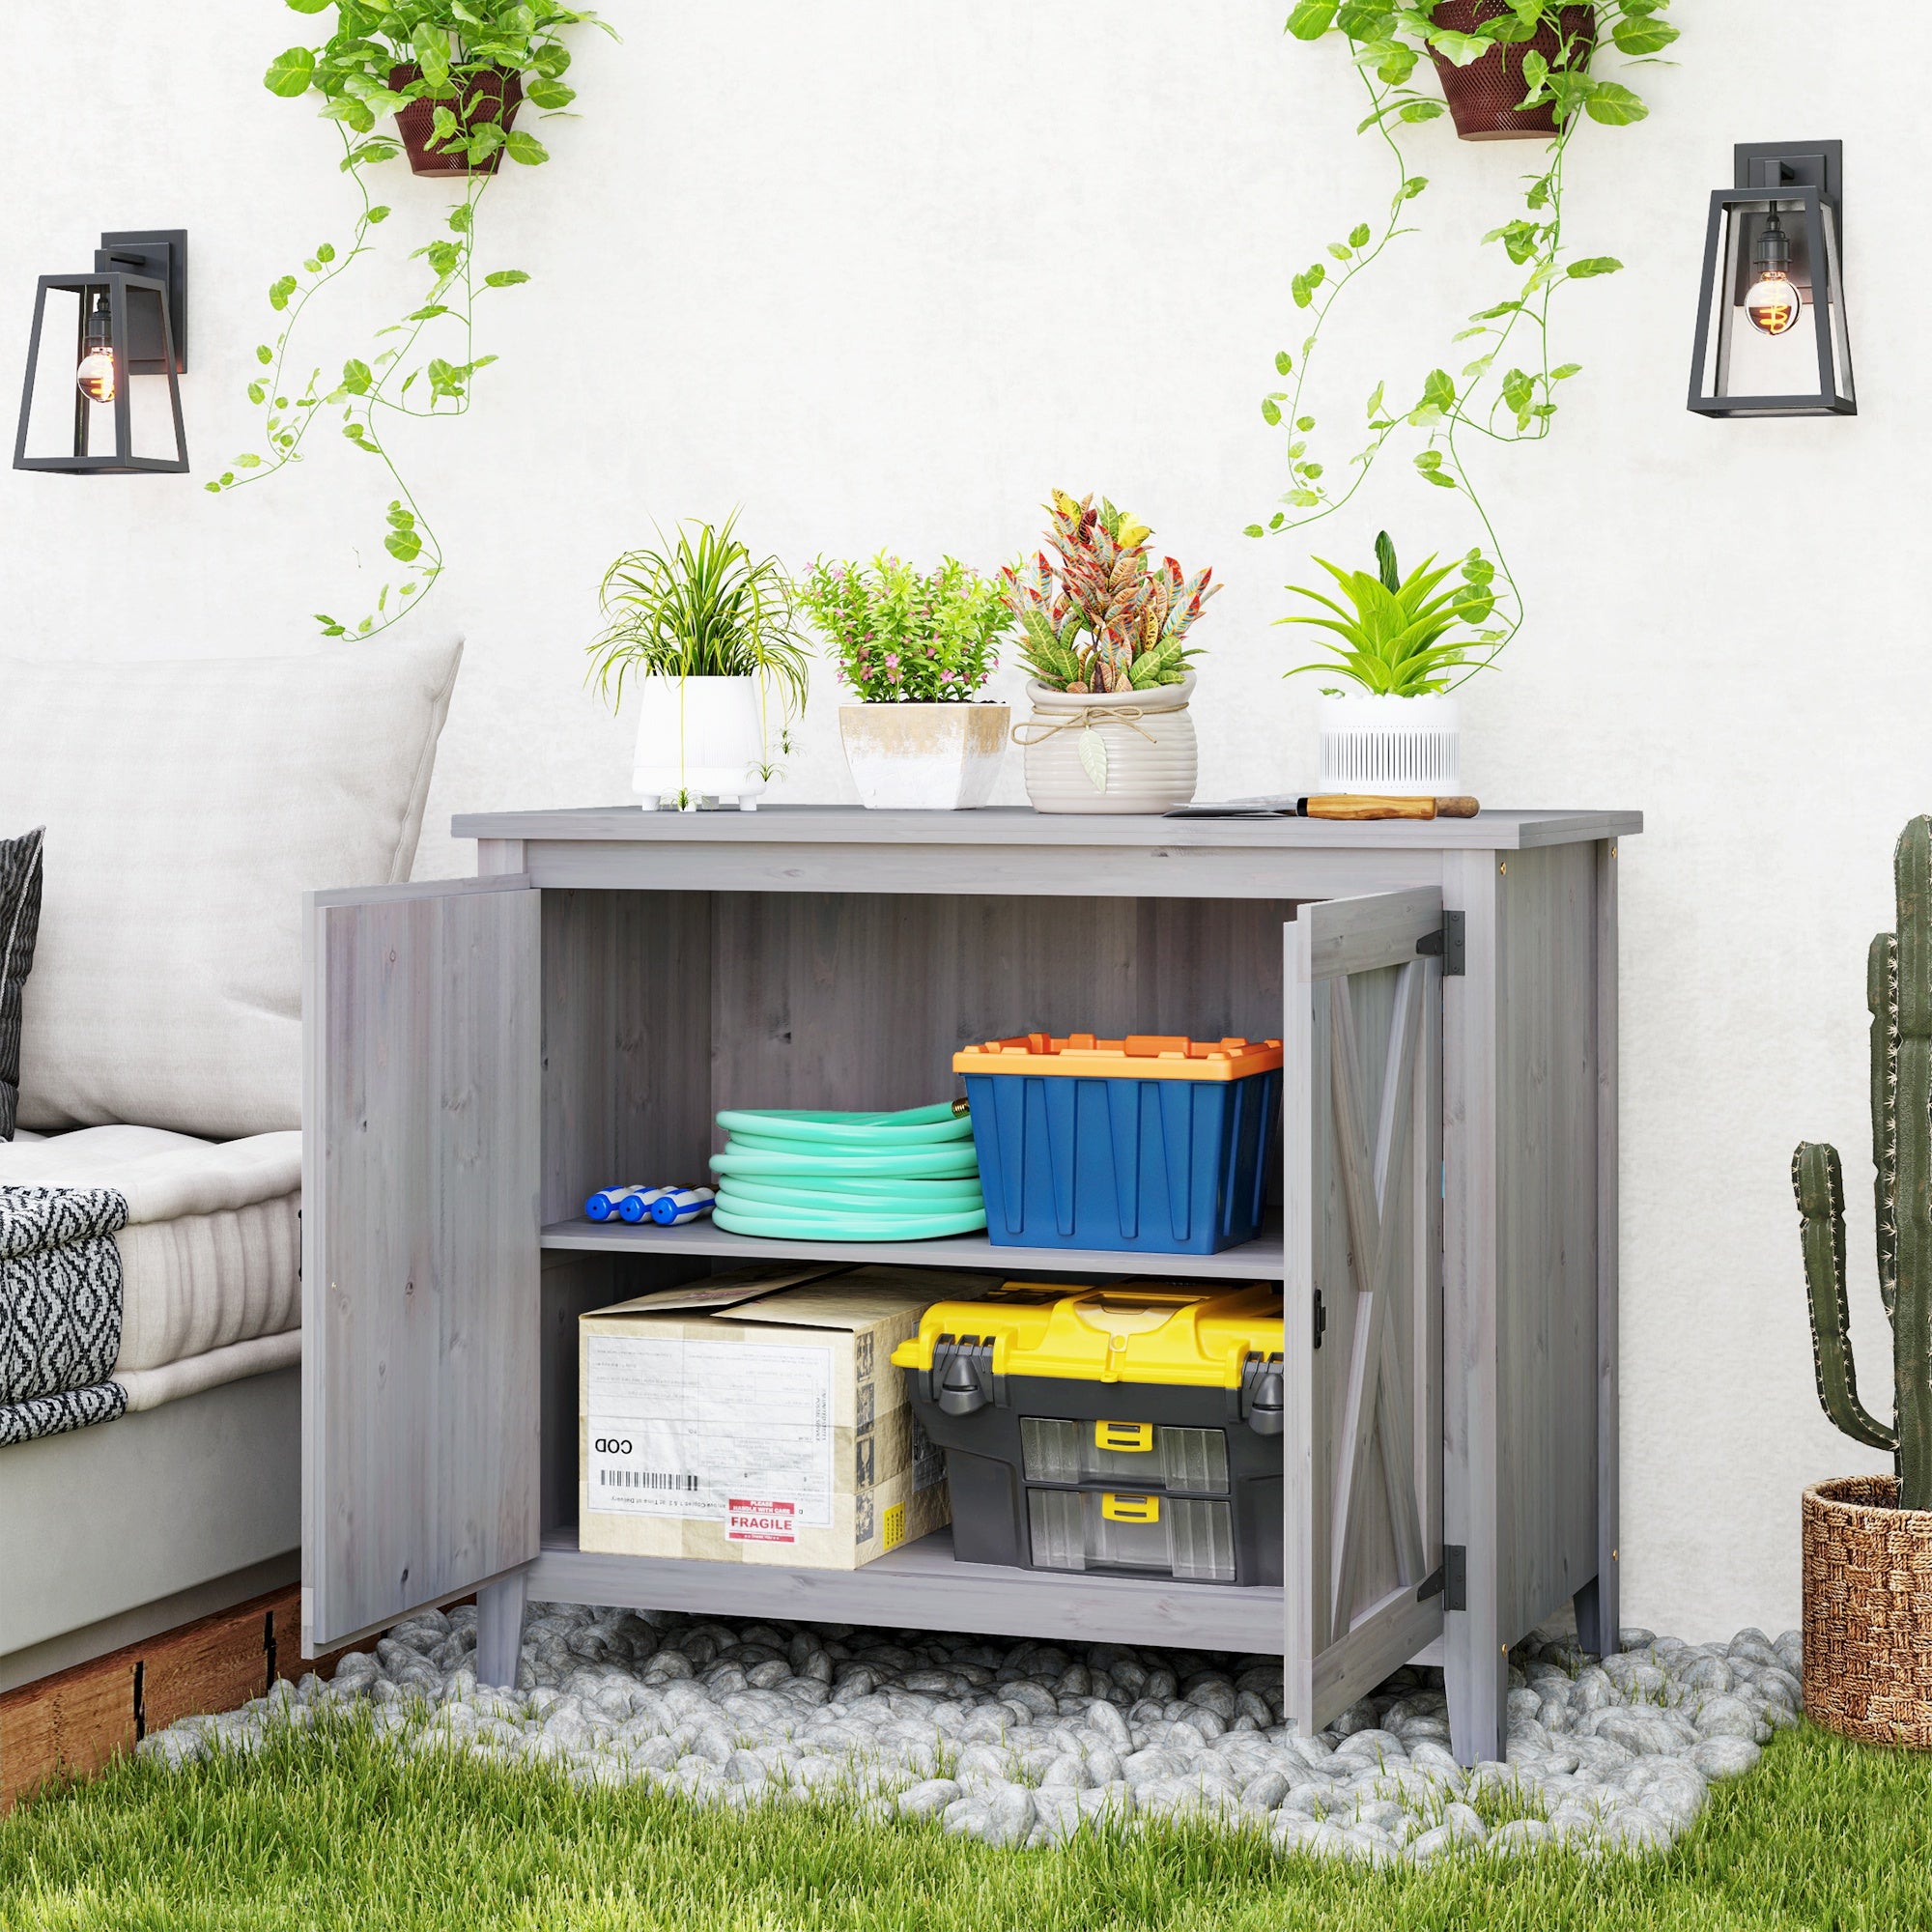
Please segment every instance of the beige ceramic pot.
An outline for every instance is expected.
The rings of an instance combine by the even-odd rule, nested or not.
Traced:
[[[866,808],[887,810],[971,810],[986,805],[1004,756],[1010,714],[1005,704],[959,702],[883,702],[840,705],[840,733],[851,773]]]
[[[1027,790],[1034,809],[1041,812],[1096,813],[1156,813],[1193,799],[1197,779],[1197,744],[1188,705],[1196,676],[1189,670],[1179,684],[1125,694],[1065,694],[1030,681],[1031,715],[1012,734],[1024,748]]]

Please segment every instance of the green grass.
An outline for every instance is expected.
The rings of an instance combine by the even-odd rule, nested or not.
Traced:
[[[1662,1861],[1586,1862],[1567,1854],[1525,1863],[1378,1873],[1278,1860],[1259,1843],[1200,1828],[1027,1853],[946,1839],[934,1826],[865,1826],[831,1808],[712,1813],[647,1791],[582,1791],[553,1776],[444,1758],[398,1758],[362,1731],[279,1735],[262,1755],[169,1773],[125,1761],[89,1785],[46,1793],[0,1822],[0,1925],[8,1932],[493,1932],[494,1927],[605,1932],[879,1928],[881,1932],[1082,1932],[1158,1926],[1179,1932],[1449,1932],[1449,1928],[1831,1928],[1831,1932],[1895,1932],[1932,1924],[1932,1758],[1854,1747],[1806,1727],[1779,1736],[1753,1776],[1718,1791],[1700,1826]]]

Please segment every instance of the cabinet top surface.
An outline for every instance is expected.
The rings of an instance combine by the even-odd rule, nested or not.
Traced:
[[[861,806],[766,806],[756,810],[647,811],[637,806],[456,814],[451,835],[459,838],[701,846],[810,845],[1151,848],[1182,846],[1264,852],[1315,849],[1512,850],[1632,836],[1643,830],[1640,811],[1483,810],[1475,819],[1336,821],[1260,816],[1216,818],[1128,814],[1044,814],[1024,807],[953,811],[868,810]]]

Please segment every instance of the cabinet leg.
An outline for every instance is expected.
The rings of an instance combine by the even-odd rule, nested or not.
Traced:
[[[1619,1648],[1619,1610],[1614,1571],[1593,1578],[1575,1594],[1574,1602],[1580,1650],[1600,1658],[1616,1654]]]
[[[1504,1758],[1507,1729],[1508,1656],[1492,1627],[1481,1632],[1468,1628],[1475,1620],[1466,1613],[1449,1617],[1445,1634],[1445,1690],[1448,1702],[1452,1751],[1463,1767]]]
[[[477,1594],[477,1645],[475,1668],[479,1684],[503,1689],[515,1689],[521,1647],[521,1635],[526,1594],[526,1572],[519,1570],[481,1587]]]

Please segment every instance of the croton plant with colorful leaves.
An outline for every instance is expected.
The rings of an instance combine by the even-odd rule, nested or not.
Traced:
[[[1077,501],[1057,488],[1051,495],[1048,541],[1056,557],[1042,554],[1001,571],[1008,604],[1020,622],[1021,654],[1036,680],[1051,689],[1077,694],[1139,691],[1181,682],[1194,654],[1182,641],[1209,597],[1218,590],[1207,567],[1188,577],[1173,556],[1154,564],[1147,548],[1152,530],[1103,497],[1097,508],[1091,496]]]

